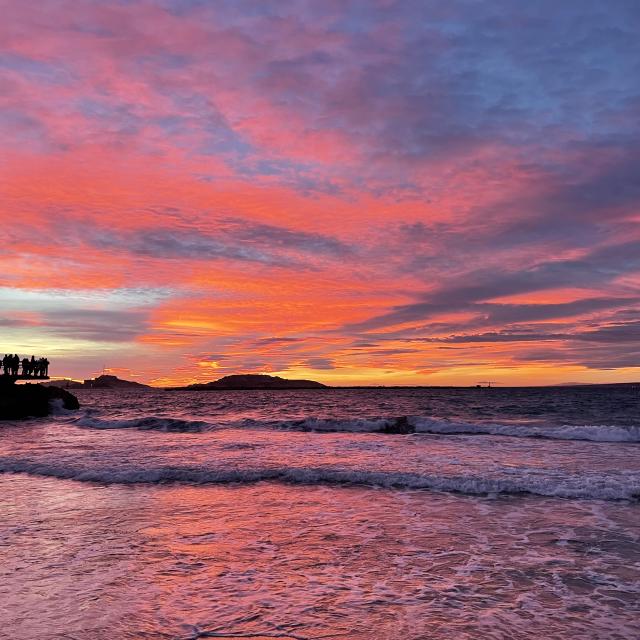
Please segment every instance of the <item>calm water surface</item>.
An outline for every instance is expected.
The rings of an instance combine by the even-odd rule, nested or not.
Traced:
[[[441,638],[639,638],[640,630],[640,398],[637,389],[549,389],[545,390],[363,390],[284,392],[79,392],[82,411],[0,426],[0,638],[46,640],[192,639],[201,637],[402,639]],[[415,434],[384,434],[402,415]]]

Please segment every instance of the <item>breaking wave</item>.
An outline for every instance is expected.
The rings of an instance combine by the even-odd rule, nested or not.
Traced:
[[[598,442],[640,442],[640,426],[592,425],[551,425],[472,423],[452,421],[429,417],[402,417],[395,418],[359,419],[346,420],[310,418],[303,420],[276,423],[275,427],[288,429],[324,432],[340,431],[351,432],[393,433],[399,434],[414,433],[450,435],[485,435],[527,438],[540,438],[564,440],[582,440]]]
[[[430,418],[413,418],[411,421],[417,433],[426,433],[452,435],[459,435],[464,434],[556,439],[561,440],[581,440],[599,442],[640,442],[640,426],[592,425],[542,425],[520,424],[492,424],[457,422],[441,420]]]
[[[216,429],[215,425],[205,421],[197,420],[188,420],[176,418],[155,416],[147,416],[138,418],[124,419],[101,419],[96,417],[84,416],[72,422],[76,425],[85,428],[109,430],[110,429],[130,429],[147,430],[167,432],[174,432],[197,433],[205,431],[212,431]]]
[[[288,430],[295,431],[404,434],[477,435],[503,436],[523,438],[538,438],[562,440],[578,440],[614,443],[640,443],[640,426],[596,425],[573,425],[474,423],[447,420],[430,417],[361,418],[341,419],[311,417],[297,420],[264,421],[248,419],[218,424],[203,420],[195,420],[158,416],[149,416],[127,419],[103,419],[86,415],[74,421],[77,426],[95,429],[132,429],[171,432],[200,433],[230,428]]]
[[[0,473],[19,473],[106,484],[153,484],[176,483],[199,484],[247,484],[265,481],[278,481],[293,484],[315,485],[319,484],[356,485],[397,489],[424,489],[473,495],[528,494],[551,497],[608,500],[640,500],[640,475],[633,473],[602,473],[588,477],[571,475],[551,476],[524,469],[514,473],[510,470],[502,470],[504,475],[480,477],[471,475],[444,475],[327,468],[310,468],[288,467],[243,469],[233,468],[213,468],[189,466],[165,466],[149,468],[124,467],[116,468],[85,468],[47,462],[40,462],[7,457],[0,459]]]
[[[299,431],[322,432],[376,433],[410,433],[414,430],[406,417],[392,418],[362,418],[342,419],[309,417],[305,419],[269,422],[251,421],[244,421],[243,426],[258,428],[266,426],[277,429]]]

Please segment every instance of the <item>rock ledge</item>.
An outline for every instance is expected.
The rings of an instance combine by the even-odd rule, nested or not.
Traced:
[[[18,385],[7,382],[3,383],[0,379],[0,420],[14,420],[32,417],[44,417],[50,415],[54,401],[61,400],[63,408],[70,410],[79,410],[79,403],[77,398],[66,390],[53,386],[47,387],[37,384],[30,384]]]

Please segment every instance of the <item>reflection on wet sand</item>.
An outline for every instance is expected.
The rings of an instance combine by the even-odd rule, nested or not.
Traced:
[[[555,639],[632,637],[640,610],[640,543],[629,531],[640,531],[640,513],[633,504],[565,500],[559,510],[557,499],[512,497],[495,499],[417,491],[291,486],[271,482],[245,486],[104,486],[16,475],[0,477],[5,525],[2,541],[4,563],[0,569],[0,601],[12,614],[9,627],[14,637],[62,640],[70,637],[193,640],[200,637],[293,639],[348,638],[355,640],[386,639],[515,637],[534,640],[544,635]]]

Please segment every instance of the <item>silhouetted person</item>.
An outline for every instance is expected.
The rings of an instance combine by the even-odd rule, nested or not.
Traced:
[[[9,354],[5,354],[1,362],[0,361],[0,366],[2,366],[4,374],[4,375],[8,375],[9,373]]]
[[[19,366],[20,362],[20,358],[18,354],[15,354],[12,360],[12,374],[15,376],[19,375],[18,374]]]
[[[42,369],[43,377],[48,377],[48,372],[49,364],[50,364],[49,360],[45,357],[42,361]]]
[[[32,375],[36,375],[37,365],[34,355],[32,355],[29,364],[30,374]]]
[[[25,377],[30,375],[30,363],[29,359],[26,357],[22,359],[22,373]]]

